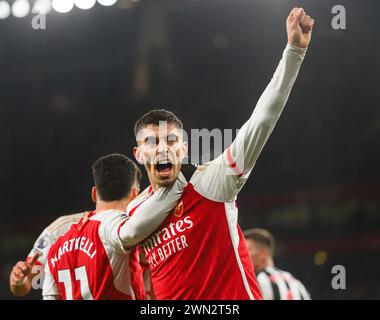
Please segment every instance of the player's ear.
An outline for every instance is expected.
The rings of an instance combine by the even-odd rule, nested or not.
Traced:
[[[91,192],[91,197],[93,202],[96,203],[97,201],[97,191],[95,186],[93,186]]]
[[[139,147],[134,147],[133,152],[136,160],[139,164],[144,165],[144,163],[141,152]]]
[[[135,186],[133,187],[131,188],[133,189],[131,189],[129,197],[129,198],[131,202],[134,198],[136,198],[139,192],[137,187]]]

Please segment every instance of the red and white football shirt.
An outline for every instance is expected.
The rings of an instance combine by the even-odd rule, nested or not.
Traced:
[[[26,259],[26,261],[32,258],[36,253],[40,254],[36,262],[36,266],[45,266],[46,261],[48,252],[52,244],[56,242],[58,238],[65,234],[69,230],[72,225],[77,223],[82,217],[84,213],[83,212],[74,214],[62,216],[58,218],[48,226],[42,232],[35,242],[33,247]]]
[[[134,250],[129,253],[125,250],[119,235],[119,229],[127,220],[125,213],[117,210],[108,210],[97,213],[93,212],[89,214],[88,219],[84,218],[76,224],[52,246],[49,252],[46,267],[46,273],[43,292],[44,297],[50,297],[60,295],[61,299],[69,300],[125,299],[144,299],[143,283],[141,279],[133,276],[139,267],[138,251]]]
[[[237,222],[238,210],[235,201],[238,193],[248,178],[285,105],[295,81],[306,50],[287,45],[279,65],[271,81],[262,95],[250,118],[241,129],[233,143],[222,155],[211,162],[198,167],[184,191],[176,212],[168,217],[155,233],[145,240],[140,246],[150,267],[154,293],[157,299],[240,299],[261,299],[261,294],[255,276],[253,267],[243,235]],[[130,203],[127,210],[131,216],[141,204],[151,201],[152,193],[150,189]]]

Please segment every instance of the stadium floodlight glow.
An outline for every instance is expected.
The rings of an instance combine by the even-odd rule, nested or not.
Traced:
[[[74,0],[75,5],[79,8],[83,10],[87,10],[91,8],[95,5],[96,1],[97,0]]]
[[[4,19],[8,18],[11,12],[11,8],[8,2],[4,1],[0,1],[0,19]]]
[[[66,13],[73,9],[74,5],[74,1],[72,0],[53,0],[52,2],[52,6],[54,10],[60,13]]]
[[[97,0],[100,5],[105,6],[110,6],[114,5],[117,1],[118,0]]]
[[[17,0],[13,3],[12,8],[12,14],[17,18],[21,18],[25,17],[29,14],[30,10],[30,5],[28,1],[26,0]]]
[[[36,1],[34,4],[32,11],[32,13],[39,14],[48,14],[52,9],[51,1],[49,0],[36,0]]]

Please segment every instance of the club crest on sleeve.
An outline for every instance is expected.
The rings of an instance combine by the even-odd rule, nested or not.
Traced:
[[[48,246],[49,244],[49,240],[47,236],[46,235],[42,237],[38,240],[36,247],[38,250],[42,250]]]

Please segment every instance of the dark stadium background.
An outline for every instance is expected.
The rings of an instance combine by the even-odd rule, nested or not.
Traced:
[[[101,155],[117,152],[131,156],[134,144],[133,125],[138,116],[154,107],[167,107],[183,119],[186,128],[220,128],[237,129],[248,119],[258,99],[274,72],[286,43],[285,19],[292,6],[303,6],[316,20],[313,40],[286,108],[238,200],[241,228],[262,227],[272,230],[277,240],[276,265],[289,271],[304,283],[314,299],[380,299],[380,104],[379,85],[380,63],[379,20],[380,2],[374,1],[199,0],[142,0],[134,2],[118,0],[130,9],[96,7],[87,11],[76,9],[67,14],[50,13],[47,17],[47,30],[32,30],[30,17],[21,19],[11,18],[0,21],[0,210],[0,299],[12,299],[8,286],[9,273],[14,263],[26,256],[40,232],[58,216],[91,209],[91,163]],[[347,30],[336,31],[331,28],[331,8],[336,4],[344,5],[347,12]],[[331,285],[333,265],[344,265],[347,275],[347,290],[333,290]],[[33,292],[27,299],[40,299],[40,292]]]

